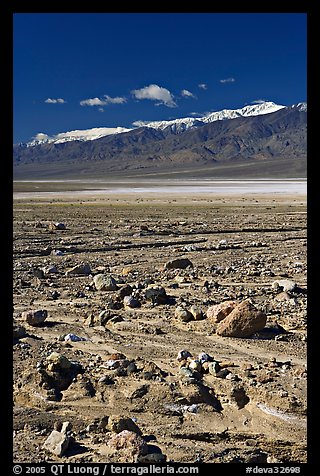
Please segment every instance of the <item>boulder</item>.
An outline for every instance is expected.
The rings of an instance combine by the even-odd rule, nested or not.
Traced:
[[[60,457],[63,456],[69,445],[70,439],[66,434],[55,430],[54,429],[45,441],[43,445],[43,449],[44,449],[56,456]]]
[[[237,302],[232,300],[228,300],[218,304],[210,306],[207,310],[206,314],[208,319],[209,319],[215,323],[217,323],[221,321],[230,314],[230,313],[238,304]]]
[[[30,310],[28,311],[23,311],[22,314],[22,318],[30,325],[35,327],[40,325],[46,320],[47,316],[47,311],[45,310]]]
[[[108,442],[108,446],[113,449],[120,451],[124,451],[132,456],[136,456],[145,455],[148,453],[148,447],[146,442],[141,436],[134,432],[128,430],[124,430],[119,433],[111,437]]]
[[[118,288],[116,281],[111,275],[107,274],[98,274],[94,276],[93,280],[96,290],[101,291],[116,291]]]
[[[267,317],[265,313],[259,310],[252,304],[250,300],[246,300],[242,302],[231,311],[226,318],[219,322],[216,329],[216,333],[221,336],[245,338],[263,329],[266,325]]]

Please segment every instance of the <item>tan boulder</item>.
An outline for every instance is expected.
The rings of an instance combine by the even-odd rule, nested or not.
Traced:
[[[241,337],[243,338],[248,337],[264,328],[266,324],[267,318],[266,314],[255,307],[249,299],[242,302],[231,311],[226,318],[221,321],[217,326],[216,331],[218,335],[230,337]]]
[[[210,306],[207,310],[206,314],[208,319],[209,319],[215,323],[217,323],[221,321],[227,317],[230,313],[238,304],[237,302],[232,300],[228,300],[218,304]]]

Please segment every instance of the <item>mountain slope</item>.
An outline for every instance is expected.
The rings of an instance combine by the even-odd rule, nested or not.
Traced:
[[[89,169],[100,163],[105,172],[145,169],[155,169],[187,167],[213,167],[219,164],[247,161],[264,161],[273,160],[286,161],[289,175],[291,169],[299,166],[301,171],[306,173],[307,127],[307,115],[304,104],[290,107],[282,107],[274,112],[265,114],[242,116],[233,119],[217,120],[187,130],[178,134],[169,128],[140,127],[126,132],[105,136],[99,139],[81,142],[47,143],[29,147],[25,145],[14,146],[14,175],[22,177],[25,170],[31,172],[32,166],[55,167],[58,174],[61,167],[65,170],[66,166],[73,170]]]

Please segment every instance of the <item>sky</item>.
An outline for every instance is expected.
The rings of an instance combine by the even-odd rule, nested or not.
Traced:
[[[14,13],[13,28],[13,121],[14,143],[28,142],[39,134],[53,135],[62,132],[100,127],[137,127],[147,121],[169,120],[182,117],[199,117],[214,111],[239,108],[262,101],[272,101],[283,106],[307,101],[307,13]]]

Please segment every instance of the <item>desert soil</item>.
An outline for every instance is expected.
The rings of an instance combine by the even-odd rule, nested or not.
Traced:
[[[14,384],[14,462],[135,462],[137,457],[124,450],[113,450],[109,442],[116,432],[109,423],[116,417],[131,418],[139,428],[152,453],[163,454],[167,462],[193,463],[248,462],[306,462],[307,367],[307,270],[306,197],[285,195],[173,197],[101,196],[80,197],[75,194],[72,200],[66,196],[14,200],[13,313],[16,332],[13,342]],[[247,298],[268,316],[265,328],[246,338],[224,337],[216,333],[216,324],[205,315],[210,306],[229,300],[241,302]],[[202,370],[190,378],[179,368],[184,365],[176,358],[181,350],[187,350],[194,358],[205,352],[226,371],[217,375]],[[69,447],[60,458],[42,447],[54,428],[67,421],[71,423]],[[47,358],[54,352],[67,358],[74,373],[50,371]],[[118,288],[112,291],[97,290],[92,279],[99,273],[112,275]],[[189,309],[194,305],[202,312],[201,319],[184,322],[174,313],[179,305]],[[29,325],[22,313],[29,310],[47,310],[47,317],[41,325]],[[185,269],[165,267],[167,261],[186,257],[193,264]],[[151,287],[165,289],[166,300],[149,299],[145,291]],[[138,301],[140,307],[124,307],[124,288]],[[287,292],[273,283],[280,280],[291,280],[297,285]],[[89,265],[77,274],[67,272],[75,266]],[[86,339],[78,341],[65,340],[67,333]],[[50,223],[64,223],[64,229],[51,229]]]

